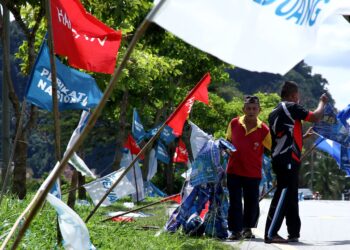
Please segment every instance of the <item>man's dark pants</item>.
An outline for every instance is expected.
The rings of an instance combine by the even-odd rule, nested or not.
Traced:
[[[298,176],[299,172],[300,164],[294,161],[293,160],[291,164],[272,162],[272,167],[276,175],[277,181],[277,188],[274,194],[270,207],[267,218],[265,229],[265,238],[271,238],[276,236],[282,224],[284,218],[285,216],[286,220],[287,230],[290,238],[300,238],[300,233],[301,223],[299,215],[298,198]]]
[[[235,233],[241,232],[243,228],[255,228],[259,217],[259,190],[260,178],[253,178],[235,175],[236,174],[227,174],[227,185],[229,192],[230,203],[229,207],[228,216],[228,229]],[[242,195],[243,193],[244,207],[244,212],[242,206]]]

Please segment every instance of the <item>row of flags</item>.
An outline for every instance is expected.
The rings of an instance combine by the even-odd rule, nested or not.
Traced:
[[[249,70],[270,72],[283,74],[304,58],[315,42],[318,28],[327,17],[335,13],[342,14],[350,14],[350,3],[346,1],[317,1],[306,4],[304,0],[297,0],[288,4],[273,0],[267,1],[254,0],[242,1],[233,1],[225,0],[218,3],[208,0],[166,0],[156,14],[148,16],[149,20],[158,24],[187,42],[229,63]],[[79,0],[50,0],[55,53],[68,58],[68,63],[73,67],[95,72],[112,74],[115,67],[116,59],[122,36],[121,32],[113,30],[85,11]],[[86,74],[66,66],[56,59],[59,106],[60,110],[69,109],[78,109],[87,110],[96,106],[102,95],[93,78]],[[66,249],[93,249],[86,226],[79,216],[59,199],[49,194],[46,198],[58,213],[60,226]],[[26,93],[28,101],[44,109],[52,110],[52,97],[51,72],[47,47],[44,41],[32,72]],[[207,88],[210,82],[210,75],[206,74],[166,123],[172,131],[164,130],[161,135],[166,143],[168,138],[181,136],[183,125],[195,100],[208,104],[208,93]],[[109,198],[109,202],[126,193],[135,191],[131,187],[142,186],[138,181],[142,177],[139,167],[135,166],[135,176],[125,176],[122,193],[119,189],[114,191]],[[91,188],[91,196],[100,189],[105,190],[120,173],[116,172],[95,182],[101,186]],[[75,153],[70,163],[83,173],[94,177],[92,173]],[[130,162],[135,152],[134,145],[131,141],[124,159],[124,163]],[[146,135],[135,122],[133,129],[137,143]],[[54,185],[53,193],[60,197],[59,186]],[[148,178],[152,178],[156,171],[154,168]],[[182,146],[178,149],[178,155],[184,151]],[[344,155],[340,149],[341,162]],[[346,140],[337,138],[337,142]],[[158,141],[158,149],[162,147]],[[153,152],[155,158],[158,152]],[[163,160],[168,161],[164,155]]]

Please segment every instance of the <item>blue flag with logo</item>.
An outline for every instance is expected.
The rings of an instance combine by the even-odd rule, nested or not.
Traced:
[[[166,125],[160,135],[160,139],[168,145],[170,143],[174,141],[176,137],[173,133],[173,129],[167,125]],[[146,133],[146,137],[149,138],[150,138],[156,134],[158,130],[161,126],[162,125],[159,125],[157,126]]]
[[[345,171],[347,176],[350,176],[350,148],[346,147],[335,141],[330,140],[322,137],[319,137],[315,142],[316,147],[321,150],[331,155],[336,161],[340,169],[344,171],[344,173]]]
[[[95,81],[90,75],[71,68],[63,64],[55,57],[57,76],[57,89],[59,110],[64,110],[81,109],[85,110],[97,106],[102,96],[102,94]],[[36,60],[34,69],[31,74],[27,87],[26,93],[26,97],[29,102],[43,109],[51,111],[53,107],[52,102],[51,66],[50,65],[49,51],[46,42],[43,42],[40,51]]]
[[[135,139],[136,140],[138,144],[142,141],[145,136],[146,133],[140,119],[138,114],[136,110],[136,108],[134,108],[133,111],[133,117],[132,130],[132,134]]]
[[[156,158],[166,164],[169,164],[170,160],[170,158],[166,148],[164,144],[159,140],[158,140],[156,148]]]
[[[333,141],[337,142],[346,147],[350,146],[350,139],[349,135],[350,131],[349,126],[344,126],[344,125],[338,117],[333,107],[329,104],[327,104],[324,111],[324,115],[323,119],[319,122],[314,124],[313,129],[315,132],[324,137]],[[341,116],[344,117],[346,116]]]

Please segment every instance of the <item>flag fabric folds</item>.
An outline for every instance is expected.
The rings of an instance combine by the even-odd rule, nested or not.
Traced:
[[[130,149],[131,154],[136,155],[141,151],[140,147],[138,146],[136,142],[132,136],[132,135],[129,134],[125,143],[124,144],[124,148],[128,149],[129,151]]]
[[[121,175],[125,170],[125,168],[122,168],[117,171],[111,173],[105,176],[87,184],[83,186],[89,194],[94,204],[98,204],[101,199],[112,185]],[[135,193],[135,189],[131,181],[128,176],[124,176],[121,181],[106,198],[100,206],[108,206],[110,205],[119,199],[125,196],[130,194]]]
[[[243,1],[223,0],[219,1],[207,0],[166,0],[156,14],[148,19],[156,23],[188,43],[226,62],[251,71],[260,71],[284,74],[305,57],[312,49],[316,41],[318,28],[326,18],[334,14],[350,14],[350,1],[339,0],[331,1],[296,0],[292,1],[260,0],[247,0]]]
[[[154,149],[153,148],[150,152],[149,156],[149,160],[148,169],[147,177],[146,181],[149,182],[155,175],[157,171],[157,165],[156,150]]]
[[[349,127],[349,123],[347,121],[350,117],[350,105],[348,105],[345,109],[341,110],[337,115],[337,117],[345,127]]]
[[[206,73],[200,81],[191,91],[186,98],[180,105],[176,110],[168,119],[166,123],[173,129],[173,133],[177,136],[181,136],[183,128],[185,120],[187,119],[195,100],[208,104],[209,103],[208,90],[208,85],[210,84],[211,78],[209,73]]]
[[[74,67],[96,72],[112,74],[115,68],[116,58],[122,37],[121,31],[116,31],[110,28],[90,14],[86,12],[82,4],[77,0],[50,0],[51,4],[51,8],[53,32],[53,36],[55,51],[57,54],[68,57],[69,64]]]
[[[198,153],[201,149],[210,139],[214,139],[213,137],[209,135],[201,129],[195,124],[193,122],[189,121],[191,128],[190,144],[191,144],[192,153],[194,160],[195,160],[198,154]]]
[[[136,110],[136,108],[134,108],[133,111],[133,117],[132,130],[132,134],[136,141],[139,143],[144,139],[146,133],[142,124],[139,116]]]
[[[173,159],[173,162],[178,163],[187,163],[189,159],[188,154],[185,143],[181,140],[183,139],[179,139],[179,142],[177,147],[176,147]]]
[[[164,144],[160,141],[158,140],[156,147],[156,158],[166,164],[169,164],[170,160],[169,153],[168,155],[167,149]]]
[[[85,224],[81,218],[69,207],[60,200],[53,195],[49,193],[46,198],[49,203],[53,206],[57,213],[58,217],[59,225],[63,240],[63,245],[65,249],[81,249],[92,250],[96,249],[91,243],[89,233],[87,228]]]
[[[348,125],[344,126],[343,122],[339,119],[338,118],[336,112],[331,104],[328,103],[325,108],[324,113],[323,119],[319,122],[314,124],[313,126],[313,130],[320,135],[326,138],[337,142],[347,147],[350,146],[350,128]],[[344,116],[340,115],[342,116],[340,117],[346,117]]]
[[[320,136],[315,142],[316,147],[321,150],[331,155],[336,161],[340,169],[344,171],[348,177],[349,175],[350,177],[350,148],[346,147],[335,141],[330,140]]]
[[[133,167],[128,172],[126,175],[127,177],[131,182],[135,189],[135,192],[132,193],[132,196],[133,200],[137,200],[138,197],[138,201],[142,200],[145,198],[144,187],[143,181],[142,174],[138,161],[136,161]],[[123,153],[123,155],[121,161],[120,166],[126,168],[129,166],[133,159],[132,153],[128,150]],[[137,196],[136,194],[137,191]]]
[[[60,62],[56,57],[57,82],[58,102],[59,110],[80,109],[85,110],[97,106],[102,96],[102,94],[95,81],[90,75],[84,73],[68,67]],[[51,71],[48,47],[47,46],[45,41],[41,48],[35,63],[34,69],[31,74],[27,87],[26,94],[27,101],[43,109],[52,111],[52,96]]]
[[[81,115],[81,117],[77,127],[73,132],[71,137],[67,145],[66,152],[71,148],[72,148],[75,142],[76,142],[83,130],[86,125],[90,115],[90,112],[84,110]],[[93,178],[96,179],[96,177],[93,172],[92,172],[81,158],[74,152],[70,159],[69,160],[69,164],[71,165],[84,176],[88,176]]]

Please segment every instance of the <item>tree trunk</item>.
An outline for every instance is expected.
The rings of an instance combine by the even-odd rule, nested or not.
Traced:
[[[82,186],[86,183],[85,179],[85,175],[84,177],[79,171],[78,176],[78,187],[79,185],[78,194],[78,199],[82,200],[86,200],[86,191],[84,187]]]
[[[74,210],[75,203],[76,199],[76,192],[75,188],[77,187],[78,181],[78,171],[74,169],[73,172],[72,178],[71,180],[71,184],[70,189],[73,190],[69,192],[68,198],[67,205]]]
[[[113,165],[112,167],[114,171],[115,170],[119,169],[121,159],[123,154],[121,148],[122,150],[123,146],[126,136],[126,128],[127,126],[126,117],[128,102],[129,92],[128,94],[128,89],[126,89],[123,94],[122,100],[120,104],[120,111],[119,124],[117,129],[118,133],[118,135],[116,141],[116,152]]]
[[[167,164],[166,163],[165,168],[166,186],[167,194],[170,195],[174,193],[174,173],[173,160],[173,156],[175,152],[175,145],[174,143],[170,143],[169,146],[169,150],[170,160],[169,164]]]
[[[12,192],[13,193],[17,195],[19,199],[24,199],[26,195],[27,190],[26,187],[26,168],[27,150],[28,146],[27,143],[27,139],[24,131],[22,131],[22,132],[17,143],[17,146],[15,150],[15,156],[16,156],[14,160],[15,165],[13,173],[13,177]]]

